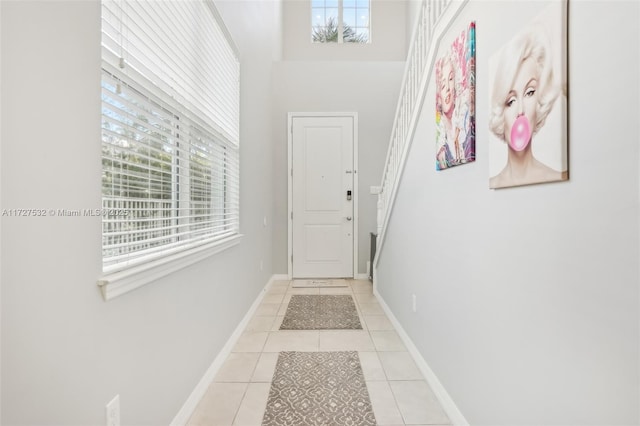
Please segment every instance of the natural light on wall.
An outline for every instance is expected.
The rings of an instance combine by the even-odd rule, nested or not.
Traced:
[[[370,43],[370,0],[311,0],[311,38],[313,43]]]
[[[103,271],[107,278],[100,281],[103,286],[113,282],[116,275],[129,276],[133,270],[152,270],[174,258],[201,251],[204,247],[222,246],[239,235],[239,61],[234,45],[211,0],[175,2],[139,2],[104,0],[102,4],[102,137]]]

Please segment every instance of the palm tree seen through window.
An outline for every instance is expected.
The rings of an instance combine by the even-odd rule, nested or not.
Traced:
[[[312,42],[323,43],[370,43],[370,5],[369,0],[311,0],[312,24]]]

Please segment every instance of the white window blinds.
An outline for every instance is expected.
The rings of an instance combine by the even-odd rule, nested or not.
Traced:
[[[212,3],[207,0],[149,2],[145,1],[103,0],[102,5],[102,120],[103,268],[106,273],[116,271],[186,249],[228,238],[239,233],[239,62],[232,41]]]

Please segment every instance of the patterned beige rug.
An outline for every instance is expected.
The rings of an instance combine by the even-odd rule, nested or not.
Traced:
[[[287,311],[280,327],[281,330],[315,330],[338,329],[362,329],[354,301],[352,295],[292,295],[291,299],[287,307]]]
[[[353,351],[343,352],[281,352],[279,355],[262,424],[264,426],[318,426],[357,425],[361,426],[376,425],[376,423],[357,352]]]

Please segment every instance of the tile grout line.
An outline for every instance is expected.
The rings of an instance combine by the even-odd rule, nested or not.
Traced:
[[[280,303],[277,311],[274,316],[274,321],[271,325],[267,331],[267,335],[265,340],[258,354],[258,358],[250,376],[242,398],[232,421],[232,425],[234,426],[240,412],[241,408],[244,401],[247,396],[251,383],[251,380],[255,374],[263,354],[265,353],[266,344],[271,334],[279,313],[280,309],[286,298],[286,292],[285,292]],[[271,387],[271,385],[273,382],[273,374],[271,380],[269,383],[269,390],[267,394],[267,404],[269,396]],[[263,419],[266,411],[266,405],[262,414]],[[278,358],[280,353],[278,351]],[[276,362],[277,364],[277,357]]]
[[[243,402],[247,394],[248,388],[248,382],[247,385],[244,390],[242,397],[240,399],[240,403],[239,403],[231,422],[231,425],[234,425],[239,413],[242,406],[242,402]]]
[[[384,367],[380,358],[380,352],[377,347],[371,333],[373,331],[367,326],[367,330],[374,347],[376,356],[379,362],[385,378],[385,381],[393,398],[394,403],[397,410],[400,415],[401,419],[402,419],[403,425],[407,425],[405,417],[400,409],[397,398],[391,386],[390,380],[387,372]],[[377,299],[374,294],[375,300],[376,298],[376,303],[379,303]],[[395,328],[392,330],[395,331]]]

